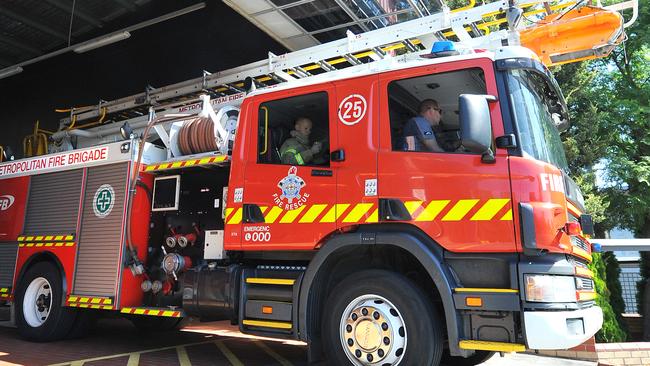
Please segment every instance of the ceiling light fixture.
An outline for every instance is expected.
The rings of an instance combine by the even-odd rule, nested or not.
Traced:
[[[8,68],[0,70],[0,79],[15,75],[21,73],[23,70],[23,68],[19,66],[18,67],[10,68]]]
[[[128,31],[124,31],[118,33],[107,36],[94,39],[83,43],[77,47],[72,50],[76,53],[82,53],[111,44],[117,42],[127,39],[132,35]]]

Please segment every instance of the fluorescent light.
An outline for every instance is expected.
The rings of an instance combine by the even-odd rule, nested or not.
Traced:
[[[8,77],[21,73],[23,70],[23,68],[19,66],[18,67],[12,68],[8,68],[0,70],[0,79]]]
[[[88,41],[83,43],[77,47],[72,50],[76,53],[82,53],[98,48],[126,39],[130,37],[130,33],[127,31],[122,32]]]

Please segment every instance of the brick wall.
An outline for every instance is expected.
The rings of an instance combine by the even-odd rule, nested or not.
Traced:
[[[536,354],[548,356],[590,361],[595,362],[597,361],[599,366],[617,366],[621,365],[630,366],[650,366],[650,342],[607,343],[599,344],[595,343],[594,337],[592,338],[580,346],[568,350],[548,351],[540,351]]]

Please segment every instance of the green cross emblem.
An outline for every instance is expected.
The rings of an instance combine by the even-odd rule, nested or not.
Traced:
[[[114,205],[115,197],[115,193],[111,185],[107,184],[104,184],[99,187],[95,193],[93,203],[93,210],[95,215],[100,218],[103,218],[109,215]]]

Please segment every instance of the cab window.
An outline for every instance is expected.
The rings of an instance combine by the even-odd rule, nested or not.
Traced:
[[[309,94],[270,101],[262,103],[259,108],[258,135],[258,163],[267,164],[304,165],[329,166],[329,158],[328,96],[326,92],[319,92]]]
[[[447,153],[466,153],[461,144],[458,111],[458,98],[460,94],[486,94],[485,76],[482,70],[478,68],[468,69],[391,81],[388,86],[389,105],[392,151],[430,152]]]

